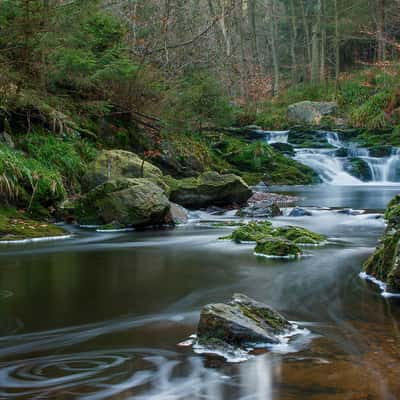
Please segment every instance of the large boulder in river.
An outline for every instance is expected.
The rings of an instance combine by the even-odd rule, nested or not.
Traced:
[[[150,178],[157,181],[163,175],[160,169],[148,162],[143,160],[136,154],[128,151],[120,150],[104,150],[99,153],[97,157],[89,166],[87,171],[82,180],[83,191],[88,191],[108,181],[123,178]]]
[[[123,226],[129,226],[140,227],[152,225],[159,225],[163,224],[170,208],[170,203],[163,190],[149,179],[131,179],[118,179],[106,182],[87,193],[78,203],[77,212],[78,221],[82,224],[97,224],[101,225],[114,223]]]
[[[209,304],[202,309],[197,333],[199,342],[203,345],[212,344],[216,342],[224,343],[238,347],[245,348],[248,346],[273,344],[279,343],[278,335],[285,333],[292,328],[291,323],[278,313],[263,303],[254,300],[242,294],[235,294],[230,302],[226,303]]]
[[[337,112],[337,107],[338,107],[336,102],[321,102],[304,101],[297,103],[293,104],[288,107],[288,120],[293,123],[298,124],[304,124],[314,126],[320,125],[323,117],[332,116]]]
[[[283,215],[282,212],[278,206],[272,201],[268,200],[263,200],[265,201],[261,201],[254,203],[252,203],[247,207],[240,209],[236,214],[241,217],[256,218],[269,218]]]
[[[164,179],[170,190],[170,200],[187,208],[201,208],[213,205],[221,206],[233,204],[241,204],[246,202],[252,194],[252,192],[244,181],[239,177],[233,174],[220,175],[218,172],[206,172],[195,178],[189,178],[178,180],[169,177]]]
[[[385,218],[387,222],[387,228],[375,252],[367,261],[364,266],[364,272],[383,282],[387,285],[387,291],[390,292],[400,293],[400,195],[397,195],[389,204],[385,214]]]
[[[354,157],[350,159],[345,163],[344,168],[348,173],[364,182],[367,182],[372,180],[372,173],[370,168],[367,162],[360,158]]]

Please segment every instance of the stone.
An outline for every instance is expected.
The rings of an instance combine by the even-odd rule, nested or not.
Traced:
[[[209,304],[202,309],[198,326],[197,334],[199,342],[204,345],[220,342],[242,348],[249,346],[275,344],[279,343],[279,339],[278,335],[285,333],[293,328],[291,323],[280,314],[269,307],[267,305],[252,299],[242,294],[235,294],[230,302],[226,303]]]
[[[76,212],[79,224],[89,224],[106,225],[111,223],[126,226],[140,227],[158,225],[164,224],[167,215],[170,209],[170,203],[163,190],[149,179],[140,178],[134,179],[125,178],[109,181],[98,186],[89,192],[79,200]]]
[[[251,195],[252,192],[243,179],[233,174],[220,175],[218,172],[209,172],[201,174],[198,178],[189,178],[178,180],[167,176],[164,181],[170,187],[170,200],[187,208],[205,208],[209,206],[223,206],[235,204],[242,204],[246,202]]]
[[[124,150],[103,150],[98,155],[94,161],[88,166],[88,169],[82,180],[82,188],[85,193],[93,189],[97,186],[109,181],[122,178],[149,178],[155,180],[159,180],[163,175],[160,169],[148,162],[142,160],[137,154]]]
[[[180,225],[185,224],[188,222],[189,218],[188,211],[183,207],[179,205],[172,202],[170,204],[170,209],[168,214],[166,218],[166,223],[172,224],[175,225]]]
[[[290,217],[299,217],[308,216],[312,216],[312,213],[304,208],[296,207],[292,209],[288,215]]]
[[[353,157],[355,158],[351,158],[345,165],[344,168],[348,173],[364,182],[367,182],[372,180],[372,174],[368,164],[364,159]]]
[[[288,107],[288,120],[293,123],[300,124],[304,124],[312,126],[316,126],[321,124],[322,119],[325,117],[334,115],[337,111],[338,106],[336,102],[321,102],[303,101],[298,103],[293,104]]]
[[[276,204],[269,200],[262,201],[250,204],[248,207],[243,208],[237,212],[237,215],[241,217],[256,218],[269,218],[283,215],[280,209]]]
[[[302,252],[299,246],[292,242],[288,240],[278,237],[273,237],[258,241],[255,249],[255,253],[258,254],[272,257],[283,258],[295,258],[301,256]]]

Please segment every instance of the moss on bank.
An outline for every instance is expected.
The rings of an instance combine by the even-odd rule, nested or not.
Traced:
[[[0,241],[12,241],[36,238],[64,236],[66,234],[65,230],[59,227],[49,223],[33,219],[24,213],[12,208],[0,208]]]

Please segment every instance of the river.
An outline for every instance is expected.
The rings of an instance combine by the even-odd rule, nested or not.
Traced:
[[[301,204],[312,209],[313,216],[296,218],[278,217],[274,224],[297,224],[328,235],[331,243],[320,249],[307,250],[308,256],[296,261],[271,260],[254,256],[252,246],[216,240],[231,229],[210,227],[209,220],[232,219],[232,213],[220,216],[198,213],[198,220],[174,230],[119,233],[98,233],[76,230],[73,238],[65,241],[22,245],[3,245],[0,251],[0,399],[149,399],[172,400],[184,399],[241,400],[297,399],[301,400],[400,399],[400,299],[384,299],[375,285],[358,278],[362,263],[372,251],[385,226],[378,214],[400,188],[392,186],[320,186],[276,189],[301,195]],[[200,309],[204,304],[228,300],[234,292],[241,292],[271,305],[308,332],[287,344],[257,355],[242,363],[227,363],[219,358],[194,354],[192,347],[176,346],[195,332]],[[348,215],[326,207],[367,210],[364,214]]]

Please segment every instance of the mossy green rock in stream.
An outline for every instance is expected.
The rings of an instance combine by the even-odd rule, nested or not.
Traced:
[[[88,191],[108,181],[121,178],[150,178],[156,180],[162,177],[162,173],[160,169],[145,160],[144,164],[143,161],[137,154],[127,151],[121,150],[103,150],[98,155],[96,159],[90,164],[86,173],[83,178],[82,188],[86,191]]]
[[[364,270],[366,273],[387,284],[387,291],[400,293],[400,196],[398,195],[390,202],[385,213],[385,218],[388,224],[387,228],[374,254],[368,259],[364,265]]]
[[[206,207],[210,205],[215,205],[220,206],[232,204],[241,204],[247,201],[250,197],[252,192],[244,181],[239,177],[233,174],[222,175],[216,172],[209,172],[201,174],[198,178],[189,178],[178,180],[167,176],[164,180],[171,190],[170,195],[171,201],[189,208],[197,208]]]
[[[80,224],[97,224],[101,225],[113,223],[125,226],[129,226],[140,227],[152,225],[160,225],[164,223],[170,208],[170,203],[163,190],[155,184],[150,179],[116,179],[98,186],[85,195],[78,203],[77,210],[77,217]]]
[[[222,239],[227,239],[232,240],[239,243],[242,242],[255,242],[262,239],[266,238],[270,236],[273,229],[272,224],[267,221],[262,222],[251,222],[236,229],[228,236]]]
[[[293,328],[290,322],[280,314],[264,304],[256,301],[242,294],[235,294],[230,302],[226,303],[209,304],[202,309],[198,326],[197,334],[199,342],[204,346],[210,345],[214,348],[216,343],[223,345],[224,343],[241,348],[245,348],[252,345],[273,344],[279,343],[279,339],[278,335],[282,334]]]
[[[20,240],[62,236],[66,235],[67,233],[64,229],[46,222],[33,219],[29,216],[12,208],[0,208],[0,241],[13,241]]]
[[[372,157],[380,157],[378,158],[389,157],[391,154],[392,156],[393,148],[393,147],[389,145],[383,145],[379,146],[374,146],[370,148],[369,149],[369,156]]]
[[[297,243],[300,238],[304,241],[306,237],[311,241],[317,242],[318,243],[323,242],[326,238],[325,236],[311,231],[307,229],[301,227],[295,226],[285,226],[283,227],[276,228],[272,231],[272,235],[275,237],[283,238],[293,242],[297,241]],[[305,242],[306,245],[309,242]]]
[[[372,180],[372,175],[371,171],[367,162],[360,158],[351,158],[347,164],[345,165],[345,169],[348,173],[364,182],[367,182]]]
[[[270,238],[261,240],[257,242],[255,249],[255,253],[258,254],[273,257],[278,257],[287,258],[285,257],[294,258],[298,257],[303,253],[299,246],[288,240],[281,238],[270,237]]]

